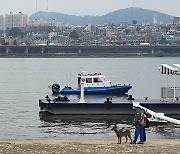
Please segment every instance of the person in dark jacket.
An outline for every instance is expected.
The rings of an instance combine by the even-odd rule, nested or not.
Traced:
[[[140,134],[140,142],[137,143],[139,144],[143,144],[146,140],[146,135],[145,130],[146,120],[145,122],[146,116],[144,110],[140,110],[140,112],[136,113],[135,117],[134,118],[133,124],[135,127],[135,131],[133,143],[136,144],[137,140]]]

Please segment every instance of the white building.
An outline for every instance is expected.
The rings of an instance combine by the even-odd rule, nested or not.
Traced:
[[[4,16],[2,15],[0,15],[0,30],[4,30]]]
[[[174,17],[173,22],[173,24],[179,26],[180,24],[180,17]]]
[[[12,14],[12,12],[9,13],[11,14],[6,14],[5,17],[5,29],[9,28],[10,29],[14,27],[26,27],[28,23],[28,15],[26,14],[22,14],[22,12],[20,12],[17,14]]]
[[[179,45],[180,41],[180,31],[174,30],[169,30],[166,35],[166,40],[170,43],[178,43]]]
[[[29,20],[29,21],[28,25],[31,26],[50,26],[61,27],[64,25],[62,23],[58,22],[54,19],[52,21],[48,21],[41,19],[37,19],[33,20]]]
[[[85,31],[90,32],[91,32],[91,24],[87,24],[84,29]]]
[[[158,17],[156,12],[155,11],[153,21],[153,25],[157,25],[158,23]]]

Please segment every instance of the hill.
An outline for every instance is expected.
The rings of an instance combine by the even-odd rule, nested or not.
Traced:
[[[51,20],[55,19],[60,22],[67,23],[75,25],[84,25],[88,23],[94,24],[95,25],[97,24],[112,23],[116,24],[121,22],[125,22],[132,23],[132,20],[137,20],[138,24],[147,23],[148,23],[152,24],[154,15],[154,11],[141,8],[131,8],[133,7],[130,8],[122,9],[109,13],[105,15],[99,16],[82,16],[70,15],[54,12],[43,12],[41,11],[34,14],[30,16],[30,19],[43,19],[49,21],[53,21]],[[162,21],[165,23],[172,23],[174,17],[163,13],[157,12],[158,20],[158,24],[161,20]]]

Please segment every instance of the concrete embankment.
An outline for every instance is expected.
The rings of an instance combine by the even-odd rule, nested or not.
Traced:
[[[180,46],[50,46],[48,45],[42,46],[38,45],[40,46],[0,46],[0,57],[134,57],[143,56],[147,57],[172,56],[180,56]]]

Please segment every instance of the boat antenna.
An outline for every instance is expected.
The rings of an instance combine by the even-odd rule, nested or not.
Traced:
[[[71,86],[71,73],[70,75],[70,88]]]
[[[80,72],[84,71],[83,70],[83,67],[82,66],[80,67],[81,71]]]
[[[67,85],[68,87],[68,75],[66,75]]]

